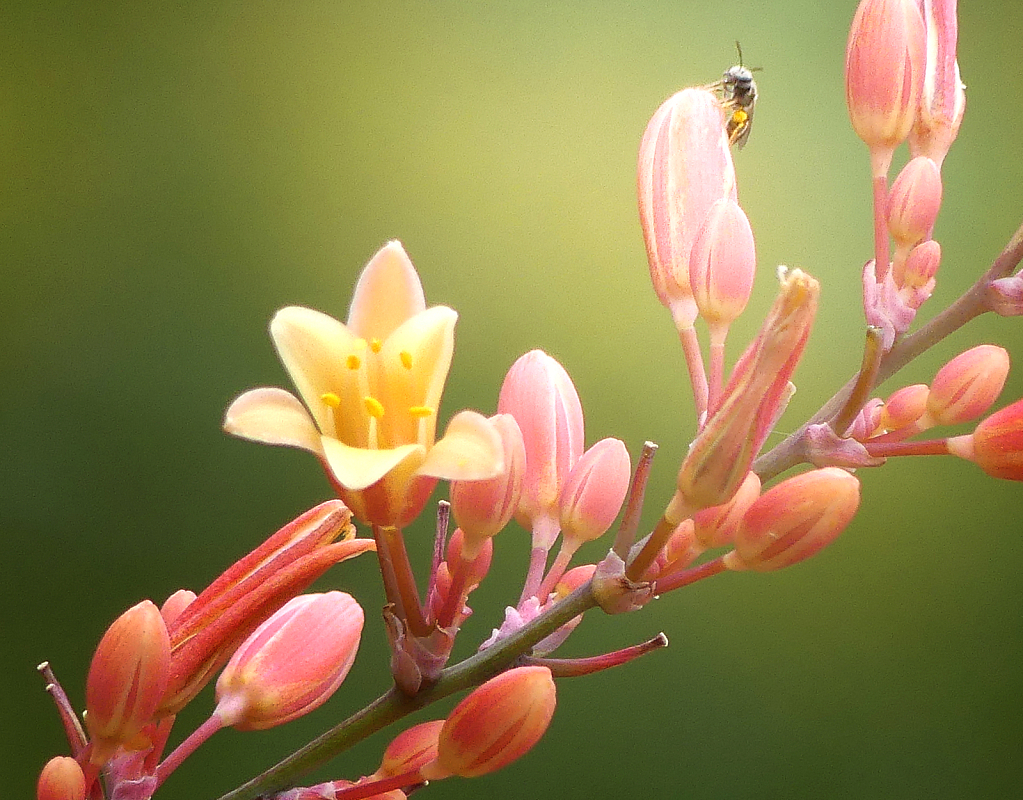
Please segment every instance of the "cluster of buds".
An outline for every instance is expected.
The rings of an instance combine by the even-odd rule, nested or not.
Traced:
[[[625,663],[668,643],[662,634],[629,648],[585,658],[552,657],[591,607],[615,614],[638,609],[658,595],[728,571],[766,572],[793,565],[817,553],[846,529],[860,506],[860,484],[852,468],[879,466],[895,455],[950,454],[973,461],[991,476],[1023,481],[1023,399],[988,416],[970,433],[920,441],[925,430],[976,421],[992,408],[1009,372],[1005,349],[982,344],[949,361],[931,381],[872,398],[877,383],[973,314],[1023,314],[1023,282],[1009,273],[1023,254],[1023,239],[909,356],[905,336],[919,307],[933,292],[941,249],[932,236],[942,197],[941,166],[963,117],[964,99],[956,58],[955,3],[951,0],[863,0],[853,21],[846,58],[847,99],[853,127],[870,149],[874,194],[874,256],[862,271],[868,339],[861,373],[808,423],[766,455],[760,453],[786,406],[820,300],[820,283],[801,269],[778,268],[778,295],[752,340],[727,371],[725,337],[750,300],[756,257],[752,227],[740,204],[730,144],[748,136],[749,115],[715,86],[682,89],[657,109],[641,140],[638,169],[639,209],[654,290],[676,327],[692,387],[697,429],[662,514],[647,536],[637,535],[654,446],[646,445],[635,470],[624,442],[607,437],[586,448],[582,403],[566,368],[540,349],[519,357],[503,379],[494,416],[460,410],[437,437],[437,413],[453,354],[456,312],[444,306],[427,307],[420,278],[399,242],[386,244],[359,276],[346,323],[307,308],[287,307],[274,316],[270,334],[298,393],[265,387],[245,392],[228,407],[223,428],[237,437],[312,451],[339,497],[304,514],[234,565],[201,594],[179,591],[160,608],[146,600],[124,613],[103,636],[89,671],[84,729],[51,673],[47,673],[73,752],[49,761],[38,780],[39,800],[99,798],[101,776],[115,799],[148,798],[199,745],[224,726],[251,732],[279,725],[319,708],[344,681],[358,649],[365,615],[355,599],[341,592],[299,595],[334,563],[375,549],[386,599],[383,611],[394,689],[339,727],[335,745],[316,747],[324,759],[377,728],[452,692],[477,686],[446,718],[410,727],[393,740],[375,774],[280,792],[278,800],[400,800],[430,780],[487,775],[525,754],[545,733],[555,708],[554,678],[574,677]],[[514,520],[530,533],[531,547],[519,598],[475,655],[456,667],[447,666],[475,590],[490,571],[497,535]],[[440,479],[450,481],[450,502],[439,503],[429,576],[418,581],[403,538]],[[175,716],[222,669],[211,717],[164,757]],[[571,564],[581,548],[609,531],[625,507],[611,550],[598,563]],[[911,159],[888,190],[888,172],[895,149],[908,139]],[[264,794],[294,783],[288,764],[257,787]],[[767,486],[781,471],[800,462],[812,468]],[[372,531],[372,538],[354,538],[353,517]],[[698,321],[706,326],[706,364]]]
[[[355,538],[349,510],[339,501],[329,501],[301,515],[227,570],[199,595],[183,589],[173,594],[160,608],[146,599],[122,614],[105,632],[93,657],[87,680],[84,730],[48,665],[41,666],[64,722],[73,755],[53,759],[42,772],[37,793],[41,800],[93,797],[101,775],[113,797],[148,797],[185,758],[219,728],[228,725],[244,731],[272,727],[307,713],[326,701],[341,684],[356,655],[363,623],[363,610],[351,596],[337,591],[317,596],[299,594],[331,566],[375,547],[372,540]],[[176,715],[226,665],[217,684],[218,707],[213,716],[165,758],[164,753]]]

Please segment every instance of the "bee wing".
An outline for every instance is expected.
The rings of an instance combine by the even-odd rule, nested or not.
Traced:
[[[745,114],[745,119],[736,123],[734,114],[740,109],[733,110],[733,116],[729,119],[727,127],[729,135],[729,145],[736,145],[741,151],[749,137],[751,130],[755,105],[755,100],[741,109]]]

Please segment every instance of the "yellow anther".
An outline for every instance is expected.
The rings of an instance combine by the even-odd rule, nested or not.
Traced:
[[[424,406],[413,406],[409,408],[409,414],[414,418],[426,418],[432,416],[434,413],[434,409]]]
[[[369,341],[370,348],[373,352],[378,354],[381,350],[382,346],[382,340],[375,338]]]
[[[399,357],[401,362],[405,369],[411,370],[412,366],[412,354],[404,350],[399,353]]]
[[[370,396],[367,396],[363,398],[364,405],[368,414],[372,417],[378,419],[384,415],[384,408],[381,402],[375,398]]]
[[[356,354],[352,354],[347,357],[345,363],[347,368],[351,370],[356,370],[360,368],[362,362],[360,358]]]
[[[321,401],[326,405],[332,408],[338,408],[341,403],[341,399],[337,394],[330,392],[321,395]]]

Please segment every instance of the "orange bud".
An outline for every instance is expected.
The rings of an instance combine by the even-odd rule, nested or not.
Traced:
[[[590,447],[572,468],[560,497],[560,520],[566,549],[574,551],[582,543],[596,539],[605,533],[617,517],[628,491],[631,474],[631,463],[628,451],[621,440],[607,437]]]
[[[556,704],[556,689],[550,670],[541,666],[527,666],[511,669],[491,679],[476,689],[458,704],[445,721],[440,732],[437,761],[423,769],[422,776],[428,780],[452,775],[475,777],[487,774],[508,765],[529,751],[544,734],[552,718]]]
[[[980,345],[969,350],[952,359],[940,369],[932,382],[927,400],[927,411],[937,425],[950,425],[974,419],[987,411],[995,401],[1003,388],[1010,368],[1009,353],[1003,348],[992,345]]]
[[[158,608],[148,599],[125,611],[108,629],[99,643],[91,663],[86,686],[86,724],[94,748],[89,759],[95,764],[104,764],[118,746],[131,748],[137,735],[153,718],[167,685],[170,659],[170,642],[165,624]]]
[[[445,720],[434,720],[415,725],[397,736],[388,746],[383,755],[380,767],[372,777],[378,779],[406,774],[420,769],[437,758],[438,752],[438,739]]]
[[[732,570],[770,571],[791,565],[815,554],[837,537],[851,521],[859,505],[859,480],[840,468],[829,467],[810,471],[785,480],[768,490],[749,508],[735,537],[735,550],[723,556],[723,565]]]
[[[893,393],[887,400],[881,415],[880,426],[887,430],[897,430],[908,426],[914,423],[923,416],[927,408],[927,400],[930,390],[926,384],[914,384],[900,389]]]
[[[972,461],[993,477],[1010,480],[1023,481],[1023,398],[989,416],[979,424],[973,434],[952,438],[947,441],[948,451],[959,457]]]
[[[83,800],[86,796],[86,785],[84,773],[77,761],[73,758],[66,756],[59,756],[50,759],[44,767],[37,782],[37,800]]]
[[[916,244],[929,234],[933,227],[940,207],[942,196],[942,183],[937,165],[929,158],[920,156],[911,160],[901,171],[893,184],[888,198],[887,215],[888,228],[893,238],[900,246],[909,247]]]
[[[323,594],[303,595],[292,599],[252,633],[231,658],[217,682],[216,693],[218,706],[215,712],[225,724],[240,730],[261,730],[279,725],[310,712],[324,703],[342,683],[353,663],[357,652],[365,615],[358,603],[349,594],[333,591]]]
[[[693,518],[695,539],[705,548],[718,548],[731,543],[745,513],[760,494],[761,481],[755,472],[750,471],[731,500],[724,504],[707,508],[696,513]]]

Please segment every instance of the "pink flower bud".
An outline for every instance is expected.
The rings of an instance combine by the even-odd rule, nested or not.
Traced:
[[[526,466],[526,457],[522,434],[513,416],[509,414],[499,414],[489,418],[502,440],[506,470],[503,475],[488,480],[451,482],[450,495],[452,510],[456,522],[466,539],[466,557],[473,557],[483,541],[495,535],[507,525],[518,507],[521,497],[523,476]]]
[[[631,473],[631,460],[623,441],[613,438],[606,438],[596,443],[585,452],[570,472],[560,498],[560,520],[566,548],[574,551],[582,543],[596,539],[605,533],[617,517],[629,488]]]
[[[884,402],[879,398],[874,398],[867,402],[857,415],[851,427],[846,433],[848,437],[858,441],[862,441],[884,432],[883,425],[883,418]]]
[[[720,102],[711,91],[689,87],[670,97],[655,113],[647,127],[640,146],[637,180],[640,218],[644,234],[652,282],[660,302],[671,311],[679,329],[690,327],[697,315],[689,274],[690,256],[695,238],[712,204],[719,199],[736,200],[736,180]]]
[[[859,504],[859,480],[849,473],[834,466],[810,471],[785,480],[766,491],[748,510],[735,537],[735,550],[725,555],[723,561],[726,567],[733,570],[771,571],[794,564],[815,554],[832,541],[845,529],[855,514]]]
[[[881,427],[890,431],[901,429],[913,424],[922,417],[927,408],[927,399],[931,390],[924,384],[914,384],[900,389],[893,393],[886,402],[881,418]]]
[[[231,658],[217,682],[216,691],[217,707],[215,712],[225,724],[240,730],[261,730],[284,723],[310,712],[325,702],[342,683],[354,661],[358,649],[364,618],[363,610],[349,594],[333,591],[323,594],[310,594],[293,598],[252,633]]]
[[[1014,316],[1023,315],[1023,274],[1018,273],[1015,275],[998,279],[989,284],[986,291],[986,301],[991,310],[1002,316]]]
[[[420,769],[436,759],[438,754],[438,739],[445,720],[434,720],[415,725],[397,736],[388,746],[383,755],[380,767],[372,777],[377,779],[406,774]]]
[[[86,783],[83,771],[75,759],[67,756],[60,756],[50,759],[44,767],[37,782],[37,800],[83,800],[86,796]]]
[[[977,418],[991,407],[1002,390],[1010,368],[1009,354],[1005,349],[992,345],[980,345],[961,354],[950,361],[940,369],[931,384],[927,402],[927,410],[936,425],[952,425]]]
[[[144,726],[152,721],[167,686],[170,658],[170,643],[166,626],[158,608],[150,600],[145,600],[123,613],[110,627],[101,639],[91,663],[86,686],[86,724],[94,748],[89,759],[95,764],[104,764],[118,746],[134,749],[133,744],[142,747],[147,743],[134,741]]]
[[[736,364],[717,410],[697,437],[681,467],[677,480],[678,494],[673,504],[679,511],[666,513],[665,518],[674,525],[696,510],[723,504],[732,497],[749,472],[753,460],[776,419],[779,406],[784,400],[789,380],[801,355],[814,320],[820,288],[815,279],[796,268],[782,276],[779,294],[759,333]],[[689,514],[680,510],[683,506],[689,509]]]
[[[695,301],[701,315],[712,328],[726,327],[743,312],[751,294],[756,264],[755,242],[748,219],[736,201],[731,198],[718,200],[711,206],[694,241],[690,263],[690,279]]]
[[[938,167],[931,159],[921,156],[911,160],[902,170],[893,184],[888,198],[887,217],[889,231],[898,245],[907,248],[916,244],[930,234],[939,211],[942,197],[942,185]]]
[[[912,248],[905,262],[901,276],[898,276],[901,282],[900,291],[905,294],[906,303],[914,308],[919,308],[933,291],[935,283],[935,276],[940,264],[941,256],[940,244],[934,240],[927,240]]]
[[[556,704],[556,689],[550,670],[541,666],[526,666],[511,669],[484,683],[459,703],[444,722],[439,737],[437,761],[422,770],[423,777],[429,780],[452,775],[470,778],[487,774],[508,765],[529,751],[544,734],[552,718]]]
[[[911,154],[928,156],[936,162],[939,168],[958,132],[965,109],[965,93],[956,56],[957,38],[956,0],[921,0],[927,34],[928,48],[918,117],[911,132],[909,142]]]
[[[194,591],[181,589],[171,594],[161,607],[160,610],[166,625],[170,626],[181,614],[197,597]]]
[[[848,41],[845,67],[847,103],[853,128],[859,137],[873,150],[890,151],[907,138],[917,114],[922,88],[925,63],[926,36],[923,18],[916,0],[861,0],[853,20]]]
[[[526,458],[519,505],[515,515],[517,520],[534,534],[534,546],[549,549],[558,533],[558,499],[570,471],[583,453],[584,423],[580,400],[569,375],[555,359],[540,350],[534,350],[520,357],[509,370],[501,387],[498,405],[499,412],[513,416],[522,434]]]
[[[989,475],[1001,479],[1023,481],[1023,398],[993,414],[979,424],[973,434],[951,438],[947,443],[949,452],[959,457],[974,462]]]
[[[722,547],[731,543],[745,513],[761,493],[761,481],[755,472],[750,471],[733,497],[725,504],[707,508],[696,513],[693,518],[695,538],[703,548],[713,548]]]

